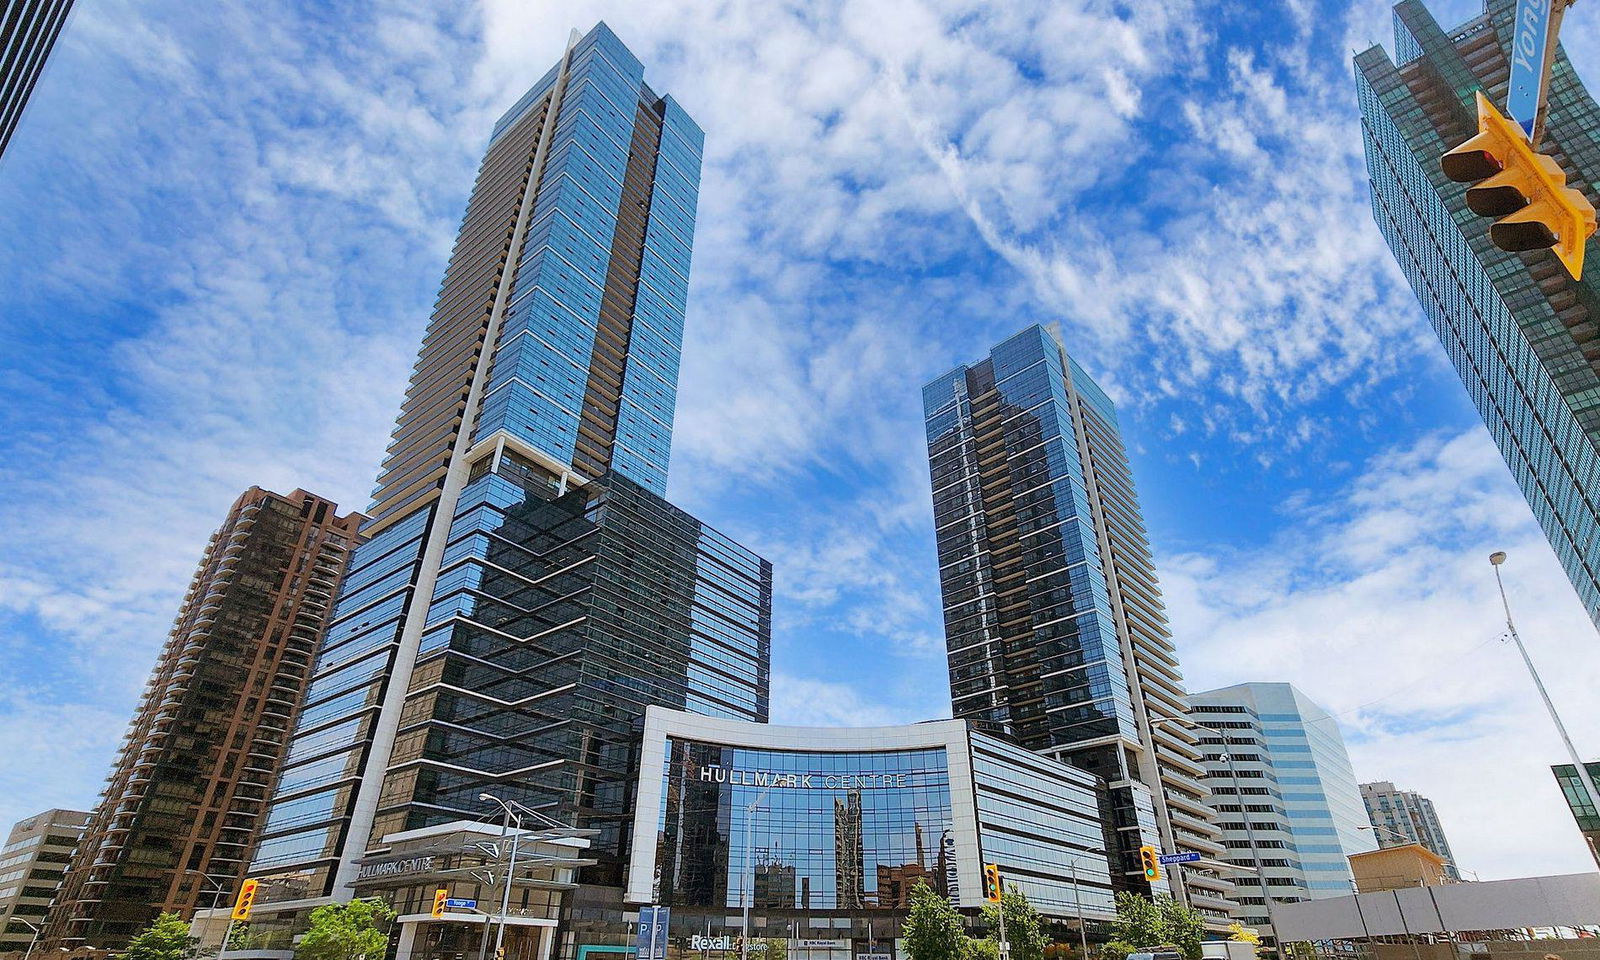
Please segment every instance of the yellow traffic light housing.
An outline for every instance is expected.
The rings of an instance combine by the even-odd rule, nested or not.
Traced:
[[[1002,895],[1001,877],[998,866],[994,864],[989,864],[984,866],[983,877],[983,886],[985,899],[989,902],[1000,902]]]
[[[1489,229],[1492,241],[1501,249],[1512,252],[1551,248],[1573,279],[1581,278],[1586,240],[1596,229],[1596,210],[1581,192],[1566,185],[1566,176],[1554,158],[1536,152],[1517,126],[1501,114],[1480,90],[1476,93],[1479,133],[1440,158],[1444,174],[1453,181],[1476,184],[1466,191],[1467,206],[1479,216],[1499,218]]]
[[[448,891],[445,889],[437,889],[435,895],[431,913],[433,918],[443,918],[445,911],[445,902],[448,897]]]
[[[246,879],[242,883],[230,916],[231,920],[238,921],[249,921],[259,886],[259,881],[254,879]]]
[[[1152,883],[1159,880],[1161,876],[1158,851],[1154,847],[1146,845],[1139,848],[1139,854],[1144,877],[1148,881]]]

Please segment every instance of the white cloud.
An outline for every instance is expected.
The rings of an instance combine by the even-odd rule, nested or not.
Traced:
[[[1513,647],[1498,640],[1505,627],[1487,555],[1498,548],[1509,551],[1508,585],[1519,627],[1578,743],[1600,748],[1600,723],[1585,706],[1591,696],[1596,634],[1492,444],[1477,428],[1459,435],[1436,435],[1374,458],[1338,495],[1325,502],[1290,501],[1284,531],[1264,548],[1181,554],[1160,559],[1169,610],[1192,690],[1252,680],[1288,680],[1338,716],[1359,778],[1394,781],[1434,799],[1460,865],[1489,878],[1568,872],[1593,868],[1548,767],[1567,758]]]
[[[24,207],[44,233],[6,312],[43,344],[72,344],[5,378],[7,392],[44,398],[9,434],[10,465],[0,475],[9,524],[0,538],[0,609],[53,643],[15,656],[59,662],[51,693],[0,704],[9,732],[72,727],[75,765],[48,751],[14,759],[26,772],[0,802],[0,820],[93,791],[206,537],[244,486],[305,487],[359,508],[385,440],[490,122],[557,58],[568,31],[606,17],[646,63],[651,84],[678,97],[708,132],[674,464],[674,498],[765,550],[778,564],[780,644],[796,650],[814,630],[852,635],[849,664],[791,661],[775,680],[775,716],[791,722],[860,723],[922,718],[948,706],[936,658],[940,642],[918,390],[924,380],[1029,322],[1062,317],[1071,343],[1134,416],[1159,406],[1150,437],[1195,472],[1290,458],[1314,470],[1329,438],[1349,432],[1309,405],[1348,390],[1358,405],[1401,365],[1438,364],[1438,350],[1368,220],[1346,44],[1233,50],[1206,26],[1212,8],[1188,2],[1147,5],[1131,18],[1104,2],[1016,4],[843,0],[815,4],[489,0],[461,14],[379,2],[331,30],[282,8],[107,1],[79,11],[51,74],[76,80],[38,93],[28,128],[49,161],[8,159],[8,178],[43,168]],[[1340,502],[1354,520],[1300,505],[1273,546],[1174,558],[1167,569],[1192,674],[1225,682],[1230,664],[1328,678],[1354,658],[1359,679],[1312,691],[1337,709],[1382,686],[1372,670],[1423,669],[1465,623],[1479,623],[1482,569],[1450,565],[1451,529],[1478,530],[1512,550],[1540,616],[1573,606],[1515,494],[1491,481],[1497,461],[1470,437],[1395,455]],[[1492,735],[1541,743],[1537,716],[1493,707],[1521,694],[1470,680],[1419,689],[1415,716],[1363,709],[1357,765],[1435,793],[1447,815],[1473,775],[1447,739],[1467,730],[1484,758]],[[1343,33],[1386,39],[1388,4],[1372,0],[1351,9]],[[1471,725],[1398,730],[1446,715],[1455,696],[1477,705]],[[1461,858],[1510,870],[1526,862],[1484,840]],[[121,311],[134,328],[57,329],[57,314],[100,321]],[[1574,629],[1530,615],[1529,636]],[[1568,49],[1583,54],[1583,17],[1572,16]],[[1287,13],[1305,39],[1309,8],[1296,1]],[[1567,828],[1546,802],[1538,814],[1551,832]],[[1337,637],[1307,633],[1304,622],[1340,624]],[[1449,471],[1480,479],[1454,488]]]
[[[849,685],[778,673],[773,676],[772,722],[785,725],[835,727],[886,726],[925,720],[928,716],[915,712],[909,713],[885,707],[875,698],[864,697],[858,690]]]

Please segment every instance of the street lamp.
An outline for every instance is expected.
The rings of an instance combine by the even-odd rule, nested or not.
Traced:
[[[1074,903],[1079,925],[1081,954],[1082,960],[1088,960],[1088,952],[1086,934],[1086,924],[1081,899],[1081,893],[1078,880],[1078,856],[1074,855],[1070,865],[1074,894]]]
[[[1250,815],[1233,757],[1226,744],[1226,732],[1180,716],[1156,718],[1149,723],[1152,728],[1165,723],[1176,723],[1219,734],[1223,740],[1221,757],[1226,763],[1239,800],[1241,814],[1248,844],[1267,913],[1268,925],[1273,928],[1274,951],[1281,955],[1278,945],[1277,929],[1274,920],[1273,902],[1251,821]]]
[[[1591,805],[1600,810],[1600,793],[1587,767],[1578,754],[1514,625],[1499,568],[1505,561],[1508,555],[1503,551],[1496,551],[1490,555],[1489,560],[1493,568],[1505,615],[1508,633],[1515,643],[1560,736],[1578,775],[1579,782],[1587,792]]]
[[[747,806],[744,826],[745,852],[745,861],[741,875],[741,901],[743,917],[740,951],[740,960],[748,960],[748,954],[751,902],[753,898],[754,870],[752,859],[751,834],[751,822],[757,808],[773,789],[770,785],[764,790]],[[749,881],[747,894],[745,880],[747,876]]]
[[[24,960],[29,960],[39,937],[41,932],[39,927],[28,921],[20,917],[10,917],[12,921],[18,922],[23,924],[33,931],[33,936],[25,953]]]
[[[521,829],[521,819],[505,801],[486,792],[479,794],[478,799],[482,801],[492,801],[498,804],[505,812],[501,837],[503,843],[510,830],[511,821],[515,820],[517,825],[517,834],[511,835],[508,864],[505,874],[499,925],[496,934],[496,960],[502,960],[504,935],[509,913],[509,902],[512,883],[516,866],[516,860]],[[480,959],[487,945],[486,935],[480,945]]]

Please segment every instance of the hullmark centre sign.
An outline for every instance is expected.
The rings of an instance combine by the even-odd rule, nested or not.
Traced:
[[[827,775],[811,773],[802,774],[747,770],[710,765],[698,767],[696,777],[701,782],[767,788],[850,790],[867,789],[898,789],[913,786],[910,773],[868,773]]]

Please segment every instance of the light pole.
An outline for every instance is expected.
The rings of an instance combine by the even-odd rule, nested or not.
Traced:
[[[1239,802],[1241,814],[1248,844],[1267,913],[1268,925],[1273,928],[1273,950],[1278,956],[1282,954],[1279,944],[1272,906],[1273,902],[1245,798],[1232,754],[1227,745],[1227,736],[1225,732],[1183,717],[1157,718],[1150,723],[1152,727],[1165,723],[1177,723],[1218,734],[1223,740],[1221,757],[1227,764],[1230,778],[1233,782]]]
[[[12,917],[11,920],[22,923],[33,931],[33,936],[25,953],[24,960],[30,960],[33,951],[41,932],[39,927],[28,921],[19,917]]]
[[[1420,841],[1390,828],[1377,825],[1358,826],[1357,829],[1363,831],[1372,831],[1376,835],[1379,830],[1398,839],[1402,845],[1416,843],[1420,844]]]
[[[1078,880],[1078,857],[1074,856],[1070,865],[1074,894],[1074,903],[1079,925],[1080,935],[1081,960],[1088,960],[1088,956],[1086,933],[1086,923],[1083,910]]]
[[[219,908],[220,895],[228,891],[226,887],[206,874],[196,871],[196,875],[213,887],[213,903],[212,907],[213,915]],[[227,950],[233,924],[230,916],[230,922],[226,925],[224,935],[218,951],[219,956]],[[199,943],[197,938],[190,956],[197,955],[199,948]],[[214,916],[207,920],[214,919]],[[209,921],[207,925],[209,931]]]
[[[1499,568],[1505,561],[1507,556],[1504,551],[1496,551],[1490,555],[1489,559],[1494,571],[1506,618],[1507,631],[1515,643],[1560,736],[1578,775],[1579,781],[1588,793],[1590,804],[1600,810],[1600,793],[1587,767],[1578,754],[1514,625]]]
[[[485,792],[479,794],[479,801],[494,801],[504,810],[505,816],[502,832],[502,841],[509,834],[511,821],[516,820],[517,833],[510,836],[510,846],[508,864],[505,873],[499,924],[497,928],[495,944],[496,960],[502,960],[504,935],[509,913],[509,903],[511,888],[516,866],[516,860],[521,829],[521,820],[509,804],[499,798]],[[486,935],[480,947],[480,957],[487,942]]]
[[[740,960],[748,960],[749,931],[751,906],[750,902],[753,898],[754,867],[751,861],[752,854],[751,839],[751,823],[757,808],[773,789],[769,786],[758,795],[746,808],[746,816],[744,826],[745,861],[741,873],[741,902],[743,918],[740,951]],[[745,879],[747,875],[749,880],[747,895]]]

